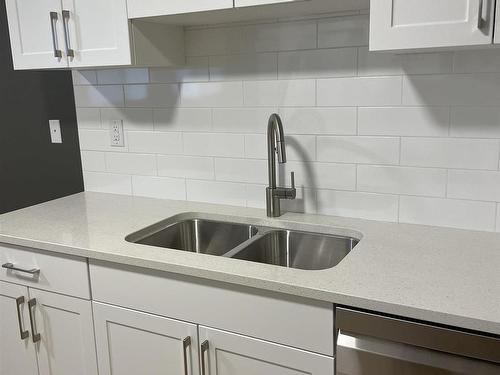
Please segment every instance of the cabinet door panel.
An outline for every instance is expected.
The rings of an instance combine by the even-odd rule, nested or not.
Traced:
[[[300,1],[307,1],[305,0],[235,0],[235,7],[255,6],[256,5],[265,5],[283,3],[288,3]]]
[[[54,51],[54,44],[50,13],[55,11],[58,16],[54,31],[58,37],[55,41],[57,48],[63,50],[63,33],[61,7],[61,0],[6,0],[6,4],[8,19],[13,59],[15,69],[50,68],[58,68],[67,67],[67,61],[63,52],[60,58],[55,56]]]
[[[253,375],[258,374],[291,375],[307,374],[314,375],[332,375],[334,371],[334,362],[333,358],[251,338],[200,326],[200,343],[208,341],[208,352],[203,353],[206,367],[207,375]]]
[[[370,7],[370,50],[386,50],[432,48],[491,44],[493,32],[493,0],[371,0]]]
[[[176,1],[154,0],[127,0],[129,18],[137,18],[151,16],[169,15],[186,13],[233,8],[233,0],[188,0]]]
[[[29,289],[30,299],[36,299],[36,304],[33,308],[36,330],[41,336],[41,340],[38,345],[38,358],[40,375],[97,375],[97,368],[91,302],[89,301],[42,291]]]
[[[500,3],[498,0],[496,3],[495,29],[495,31],[494,36],[495,34],[494,42],[495,44],[499,44],[500,42],[500,17]]]
[[[27,307],[28,289],[18,285],[0,282],[0,374],[5,375],[38,375],[37,362],[35,348],[31,341],[31,332],[26,338],[21,339],[20,328],[24,331],[29,330],[29,323]],[[19,326],[16,299],[19,297],[25,297],[25,303],[20,304],[21,326]]]
[[[69,66],[74,68],[95,66],[126,65],[131,65],[131,55],[129,29],[127,14],[126,0],[63,0],[63,10],[69,11],[69,16],[66,20],[69,31],[69,43],[75,54],[74,58],[69,57]]]
[[[94,312],[97,348],[100,375],[118,374],[123,375],[152,374],[184,374],[184,365],[188,366],[188,374],[199,374],[197,329],[196,325],[181,322],[149,314],[99,303],[94,303]],[[187,337],[192,341],[184,348],[184,341]],[[186,357],[186,362],[184,362],[184,350]]]

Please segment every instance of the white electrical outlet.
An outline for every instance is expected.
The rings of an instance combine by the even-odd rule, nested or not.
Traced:
[[[49,120],[49,125],[51,140],[52,143],[62,143],[62,137],[60,125],[60,121],[58,120]]]
[[[110,145],[114,147],[122,147],[124,146],[124,142],[123,121],[121,120],[110,120],[109,124],[110,136]]]

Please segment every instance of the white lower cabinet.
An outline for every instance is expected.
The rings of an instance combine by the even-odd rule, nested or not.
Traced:
[[[165,318],[154,315],[94,302],[94,315],[96,331],[96,340],[100,375],[130,375],[145,374],[150,375],[173,374],[199,374],[198,355],[198,334],[196,325]]]
[[[293,375],[303,374],[318,375],[334,375],[334,362],[333,358],[248,337],[200,326],[199,330],[201,347],[201,357],[202,375]]]
[[[28,292],[28,288],[14,284],[0,282],[0,374],[5,375],[37,375],[38,371],[36,354],[34,345],[32,345],[29,329],[29,323],[27,303]]]
[[[29,291],[34,327],[32,334],[40,333],[40,340],[37,344],[39,375],[97,375],[97,366],[94,337],[91,302],[89,301],[38,290],[30,289]]]

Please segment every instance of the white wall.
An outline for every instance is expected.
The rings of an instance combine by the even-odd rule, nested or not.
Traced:
[[[185,199],[264,208],[264,191],[267,179],[265,131],[269,115],[275,111],[283,115],[289,161],[281,172],[282,183],[289,183],[288,171],[295,170],[300,199],[287,203],[287,209],[315,213],[486,230],[500,230],[497,206],[500,201],[500,50],[470,51],[401,55],[368,52],[368,16],[362,13],[358,15],[247,25],[188,29],[186,37],[189,66],[178,69],[130,69],[74,72],[74,78],[86,190],[174,199]],[[109,119],[123,119],[126,132],[125,148],[109,147]]]

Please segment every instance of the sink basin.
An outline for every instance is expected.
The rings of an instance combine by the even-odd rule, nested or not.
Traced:
[[[352,238],[296,231],[284,230],[274,230],[257,237],[239,251],[232,254],[232,258],[293,268],[308,270],[318,270],[331,268],[337,265],[357,244],[359,240]]]
[[[214,255],[222,255],[246,241],[257,233],[257,228],[251,225],[242,224],[193,218],[165,225],[157,224],[129,236],[125,239],[130,242],[147,245]]]

